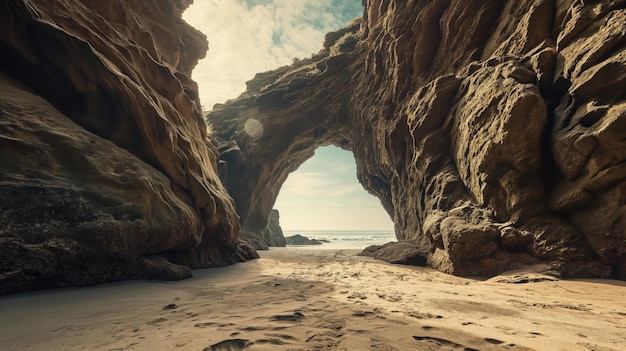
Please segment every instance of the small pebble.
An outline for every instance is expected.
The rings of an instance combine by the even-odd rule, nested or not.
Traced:
[[[176,309],[178,306],[174,303],[170,303],[172,304],[169,304],[163,307],[163,311],[164,310]]]

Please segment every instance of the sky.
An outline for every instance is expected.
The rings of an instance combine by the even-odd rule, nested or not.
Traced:
[[[320,50],[326,33],[339,29],[361,15],[363,11],[361,0],[195,0],[193,5],[182,15],[185,20],[206,35],[209,42],[209,50],[205,59],[200,60],[191,77],[198,83],[201,102],[205,109],[211,109],[215,103],[221,103],[238,96],[245,90],[245,82],[253,78],[256,73],[268,71],[291,63],[294,58],[306,58]],[[393,225],[378,199],[367,193],[358,182],[356,175],[356,166],[352,153],[333,147],[325,147],[317,149],[315,155],[289,176],[281,190],[275,206],[280,211],[280,223],[283,230],[393,230]]]
[[[366,192],[358,182],[356,175],[356,165],[352,153],[332,146],[318,148],[314,157],[308,160],[296,171],[291,173],[281,189],[278,199],[274,207],[279,210],[281,229],[287,230],[393,230],[393,223],[377,198]]]
[[[211,109],[215,103],[222,103],[237,96],[245,90],[245,82],[253,78],[256,73],[268,71],[291,63],[294,58],[307,58],[321,49],[325,34],[343,27],[357,17],[362,16],[363,10],[360,0],[196,0],[183,15],[184,19],[207,36],[209,43],[209,50],[205,59],[200,61],[193,73],[193,77],[199,85],[201,102],[207,109]]]

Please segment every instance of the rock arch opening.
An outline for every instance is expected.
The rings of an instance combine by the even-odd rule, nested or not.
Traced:
[[[393,231],[393,223],[382,207],[378,199],[365,191],[356,178],[356,164],[352,153],[333,146],[317,147],[314,156],[307,160],[295,171],[290,174],[281,188],[274,207],[280,211],[281,217],[281,226],[286,232],[295,231],[349,231],[353,230],[366,231]]]

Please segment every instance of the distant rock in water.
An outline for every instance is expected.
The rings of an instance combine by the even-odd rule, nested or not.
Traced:
[[[294,234],[296,235],[286,237],[286,244],[289,245],[322,245],[322,242],[318,240],[314,239],[310,239],[306,237],[299,234]]]
[[[419,266],[426,266],[429,252],[412,242],[406,241],[402,241],[398,242],[392,242],[382,245],[373,245],[365,248],[362,252],[357,255],[362,256],[367,256],[376,258],[388,262],[396,264],[401,264]]]

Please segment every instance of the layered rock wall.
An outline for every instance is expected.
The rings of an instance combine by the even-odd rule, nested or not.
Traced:
[[[0,199],[0,294],[36,288],[91,284],[124,278],[143,277],[178,279],[189,275],[189,267],[219,266],[252,257],[255,251],[238,243],[239,220],[232,201],[217,175],[217,151],[207,138],[207,128],[201,115],[196,84],[190,78],[191,70],[208,49],[205,36],[182,21],[181,14],[191,0],[136,1],[36,0],[7,0],[0,5]]]
[[[359,180],[366,190],[378,197],[393,221],[398,239],[416,244],[428,254],[428,264],[442,271],[465,275],[488,275],[529,264],[549,262],[568,276],[584,275],[626,277],[625,185],[626,57],[625,43],[626,1],[476,1],[454,0],[417,1],[367,0],[363,19],[327,37],[321,52],[294,65],[257,75],[244,94],[209,113],[220,151],[220,175],[235,200],[244,230],[261,233],[280,188],[288,175],[313,154],[315,148],[331,144],[354,152]]]

